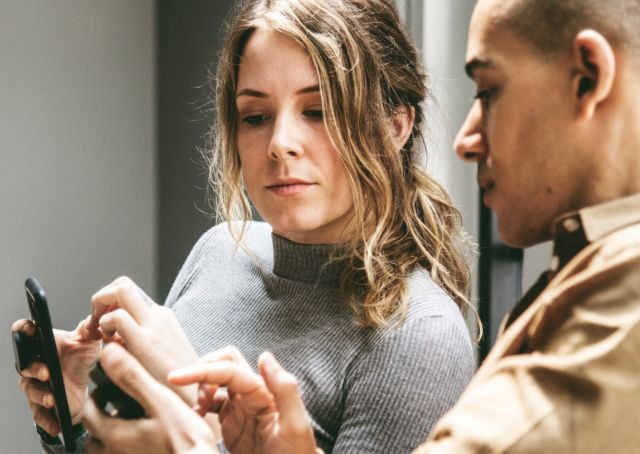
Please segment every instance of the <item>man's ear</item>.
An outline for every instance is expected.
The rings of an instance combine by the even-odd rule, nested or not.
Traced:
[[[575,70],[573,85],[574,94],[578,103],[579,116],[585,120],[592,117],[598,105],[608,98],[611,92],[616,74],[616,61],[613,49],[605,37],[596,31],[589,29],[578,32],[573,43],[573,55]]]
[[[394,109],[393,114],[392,121],[394,141],[397,145],[399,151],[406,143],[412,131],[415,118],[415,109],[413,106],[405,105],[400,105]]]

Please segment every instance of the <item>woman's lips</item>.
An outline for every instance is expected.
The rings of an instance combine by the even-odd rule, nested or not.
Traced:
[[[314,183],[302,182],[293,182],[291,183],[280,183],[268,186],[267,185],[267,189],[276,195],[281,196],[290,196],[299,194],[315,184]]]

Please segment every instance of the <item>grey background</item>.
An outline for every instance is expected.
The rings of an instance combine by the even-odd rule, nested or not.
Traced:
[[[88,313],[88,302],[92,293],[119,275],[128,274],[146,288],[155,289],[156,233],[154,31],[154,6],[151,0],[112,0],[105,2],[26,0],[16,1],[2,0],[0,4],[0,314],[4,341],[0,342],[2,405],[0,421],[0,452],[38,452],[39,447],[26,402],[18,387],[11,348],[9,328],[13,321],[28,314],[23,284],[27,276],[35,275],[48,293],[54,325],[69,329]]]
[[[202,137],[212,121],[206,72],[215,59],[222,23],[231,1],[111,0],[107,2],[71,0],[0,0],[0,299],[0,318],[6,334],[5,342],[0,342],[2,405],[0,421],[0,452],[40,452],[25,399],[18,388],[9,335],[11,322],[28,314],[22,283],[29,274],[37,277],[48,293],[54,325],[69,330],[88,314],[90,295],[119,275],[129,275],[156,300],[162,301],[181,264],[198,236],[211,225],[204,193],[205,177],[198,148],[204,144]],[[428,170],[448,188],[464,215],[466,228],[477,238],[477,195],[473,167],[457,161],[450,144],[467,110],[474,89],[462,72],[468,20],[474,1],[397,0],[423,50],[429,67],[434,98],[430,112]],[[525,253],[525,286],[547,263],[548,247]]]
[[[158,198],[157,287],[159,300],[163,301],[183,261],[199,236],[213,223],[212,210],[206,199],[206,167],[200,151],[205,144],[204,135],[209,129],[213,121],[209,73],[215,71],[215,64],[225,20],[233,0],[191,0],[187,1],[159,0],[157,4],[157,72],[158,88],[157,93],[158,113]]]
[[[119,275],[128,275],[160,302],[196,238],[211,224],[203,211],[205,178],[195,160],[212,115],[203,112],[208,95],[207,68],[215,59],[219,29],[231,1],[91,1],[1,0],[0,5],[0,296],[0,316],[6,340],[0,343],[2,404],[0,423],[0,452],[39,452],[39,445],[24,397],[18,388],[9,335],[11,322],[28,315],[23,283],[27,276],[36,276],[47,292],[54,325],[69,330],[89,313],[89,296]]]

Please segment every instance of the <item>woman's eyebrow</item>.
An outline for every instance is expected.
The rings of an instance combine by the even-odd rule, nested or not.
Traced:
[[[254,89],[248,88],[240,91],[236,94],[236,98],[243,96],[248,96],[252,97],[265,98],[269,96],[265,93]]]
[[[305,87],[296,91],[295,94],[304,94],[308,93],[319,92],[320,91],[319,86],[320,85],[316,84],[311,86]]]
[[[260,98],[266,98],[270,96],[268,94],[258,90],[250,88],[246,88],[241,90],[236,94],[236,98],[243,96],[255,97]],[[310,93],[319,92],[319,84],[314,84],[300,89],[295,92],[296,95]]]

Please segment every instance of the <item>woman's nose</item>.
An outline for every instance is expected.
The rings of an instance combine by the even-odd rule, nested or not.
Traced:
[[[303,154],[304,147],[300,135],[302,125],[296,125],[296,120],[294,115],[281,114],[276,119],[272,136],[269,146],[268,153],[270,158],[276,160],[298,158]]]

